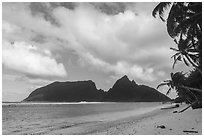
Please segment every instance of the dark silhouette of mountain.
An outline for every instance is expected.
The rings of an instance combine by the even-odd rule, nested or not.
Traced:
[[[119,102],[117,101],[126,102],[155,102],[170,101],[170,98],[169,98],[163,94],[152,88],[144,85],[140,85],[136,84],[134,80],[130,81],[126,75],[124,76],[118,80],[116,82],[112,88],[110,89],[109,90],[105,96],[104,95],[103,101],[110,101]]]
[[[40,101],[61,102],[78,102],[82,101],[93,102],[143,102],[155,102],[170,101],[170,99],[156,90],[147,86],[143,85],[137,85],[134,80],[130,81],[127,76],[125,76],[116,81],[112,88],[110,88],[108,92],[104,92],[104,91],[100,89],[100,90],[97,89],[94,82],[90,80],[88,81],[65,82],[55,82],[48,85],[44,87],[39,88],[32,92],[24,101]]]
[[[93,102],[101,100],[102,96],[103,98],[104,91],[100,90],[97,90],[94,82],[90,80],[89,81],[85,81],[67,82],[55,82],[48,85],[44,87],[39,88],[32,92],[24,101],[42,101],[61,102],[78,102],[82,101]]]

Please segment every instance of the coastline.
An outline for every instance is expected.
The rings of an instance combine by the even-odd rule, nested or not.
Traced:
[[[186,107],[186,105],[183,105],[182,107],[170,109],[168,110],[162,110],[162,112],[152,113],[152,114],[148,116],[138,120],[133,118],[131,122],[127,122],[120,125],[117,125],[117,127],[113,127],[109,129],[96,133],[99,135],[116,135],[116,134],[120,135],[124,134],[125,135],[189,135],[187,134],[196,135],[202,135],[202,109],[198,109],[194,110],[189,109],[182,113],[173,113],[173,111],[178,110],[180,110]]]
[[[28,124],[24,120],[23,123],[25,123],[23,128],[19,128],[18,124],[13,127],[11,133],[11,128],[3,130],[3,134],[16,134],[21,135],[25,134],[29,135],[33,134],[38,135],[135,135],[160,135],[158,134],[165,135],[182,135],[189,134],[198,135],[202,134],[202,109],[193,110],[189,109],[182,113],[173,113],[173,111],[181,110],[188,105],[182,105],[178,108],[164,109],[160,109],[162,108],[172,106],[171,104],[164,104],[152,108],[142,109],[138,111],[137,109],[135,110],[122,111],[102,113],[103,114],[86,115],[75,118],[66,117],[54,119],[41,119]]]
[[[195,135],[201,135],[202,133],[202,109],[192,110],[190,109],[182,113],[173,113],[173,111],[182,109],[187,106],[185,105],[180,106],[182,107],[172,109],[162,110],[157,109],[141,115],[139,116],[128,116],[124,118],[119,118],[116,120],[108,122],[102,122],[88,123],[77,126],[74,126],[70,128],[66,129],[67,128],[56,130],[47,134],[57,134],[64,135],[68,134],[75,135],[186,135],[190,134]],[[166,128],[161,128],[162,124]]]

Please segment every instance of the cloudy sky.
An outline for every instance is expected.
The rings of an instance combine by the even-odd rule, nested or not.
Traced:
[[[167,34],[165,23],[158,18],[153,18],[151,12],[158,3],[2,3],[2,84],[3,92],[2,96],[3,101],[19,101],[25,98],[35,89],[55,81],[93,80],[96,84],[97,88],[107,90],[113,85],[116,80],[124,75],[128,75],[131,80],[133,79],[139,84],[144,84],[155,88],[162,81],[169,78],[169,73],[176,70],[172,70],[172,60],[170,57],[175,53],[168,48],[175,47],[175,43]],[[165,93],[167,88],[161,88],[160,92]],[[177,65],[176,69],[182,68],[182,65]],[[175,94],[171,93],[170,96],[175,98]]]

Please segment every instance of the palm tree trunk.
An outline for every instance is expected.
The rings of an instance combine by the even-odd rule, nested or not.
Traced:
[[[196,103],[198,102],[196,101],[194,102],[182,110],[177,113],[182,113],[183,112],[189,108]]]

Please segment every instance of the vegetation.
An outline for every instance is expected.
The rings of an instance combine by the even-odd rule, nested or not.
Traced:
[[[167,27],[167,31],[171,38],[173,39],[177,46],[177,48],[169,48],[176,52],[172,57],[174,59],[173,70],[175,66],[178,62],[183,62],[184,64],[193,69],[189,72],[185,73],[181,72],[171,73],[171,80],[166,80],[158,86],[158,88],[163,85],[166,85],[170,88],[167,92],[168,95],[171,89],[175,89],[179,97],[183,99],[186,103],[190,103],[193,108],[198,108],[202,107],[202,3],[200,2],[160,2],[155,8],[152,13],[153,17],[159,16],[163,22],[166,22]]]

